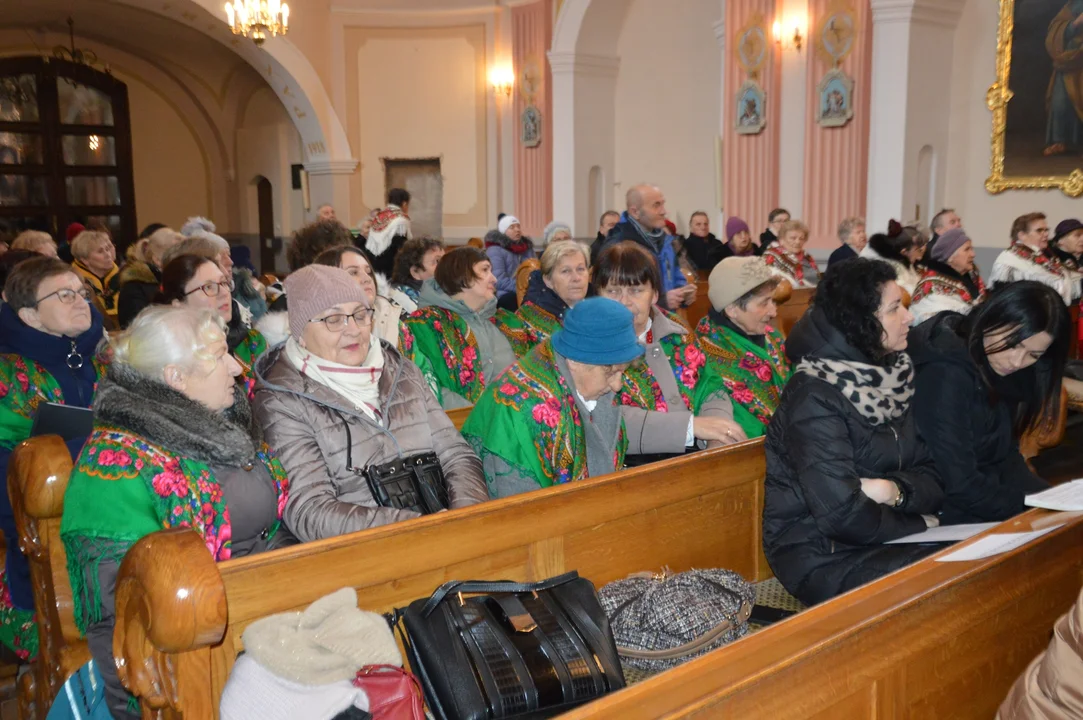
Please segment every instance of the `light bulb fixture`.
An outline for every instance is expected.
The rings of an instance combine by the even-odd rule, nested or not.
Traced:
[[[257,46],[261,46],[267,38],[284,35],[288,32],[289,6],[280,0],[234,0],[225,4],[227,23],[234,34],[250,38]]]
[[[88,139],[88,146],[89,150],[93,151],[97,151],[100,146],[100,141],[99,137],[95,135],[91,135]]]
[[[806,22],[803,18],[791,17],[784,25],[782,21],[776,19],[772,26],[772,33],[776,43],[783,50],[793,49],[800,53],[802,50],[804,42],[804,34]],[[784,27],[792,28],[792,34],[787,39],[787,31],[784,31]]]
[[[504,96],[510,98],[514,83],[514,74],[511,68],[507,66],[496,66],[491,69],[489,73],[489,82],[493,89],[495,94]]]

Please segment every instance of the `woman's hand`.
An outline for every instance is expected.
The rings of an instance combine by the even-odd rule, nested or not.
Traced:
[[[921,515],[926,524],[927,528],[934,528],[939,526],[939,520],[937,516],[931,515]]]
[[[871,479],[867,478],[861,478],[861,491],[868,497],[877,503],[893,506],[897,500],[901,492],[897,484],[891,480],[875,478]]]
[[[747,440],[747,436],[739,424],[732,420],[712,417],[696,416],[693,420],[693,434],[696,438],[710,442],[715,441],[722,445],[726,445]]]

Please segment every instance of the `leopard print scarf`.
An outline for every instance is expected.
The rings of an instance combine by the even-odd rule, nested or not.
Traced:
[[[912,362],[906,353],[899,353],[892,367],[883,367],[858,362],[823,359],[805,359],[796,367],[796,372],[806,374],[824,381],[837,388],[853,405],[857,411],[874,425],[882,425],[900,417],[905,413],[914,394],[914,375]]]

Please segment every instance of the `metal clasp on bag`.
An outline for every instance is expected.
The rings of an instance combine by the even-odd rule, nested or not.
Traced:
[[[529,633],[534,631],[538,627],[536,622],[530,613],[523,607],[523,613],[507,614],[507,617],[514,630],[519,633]],[[463,592],[455,592],[460,606],[465,606],[465,597]],[[532,591],[531,594],[534,599],[540,599],[536,591]],[[470,596],[484,595],[484,593],[480,593],[476,595],[470,593]]]

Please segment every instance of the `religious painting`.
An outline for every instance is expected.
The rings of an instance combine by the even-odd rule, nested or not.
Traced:
[[[536,106],[528,105],[524,110],[521,117],[521,142],[524,147],[530,148],[537,147],[541,141],[541,132],[542,120],[540,112]]]
[[[826,73],[817,88],[819,100],[816,121],[821,127],[841,127],[847,124],[852,118],[854,113],[852,100],[853,96],[854,82],[847,74],[838,69],[832,69]]]
[[[1010,189],[1059,188],[1072,197],[1083,195],[1083,0],[1001,0],[998,41],[997,80],[987,93],[987,103],[993,115],[991,175],[986,182],[986,189],[994,194]]]
[[[765,93],[761,86],[754,81],[750,80],[743,83],[737,94],[735,107],[736,111],[736,133],[746,135],[759,134],[765,128],[766,122]]]

